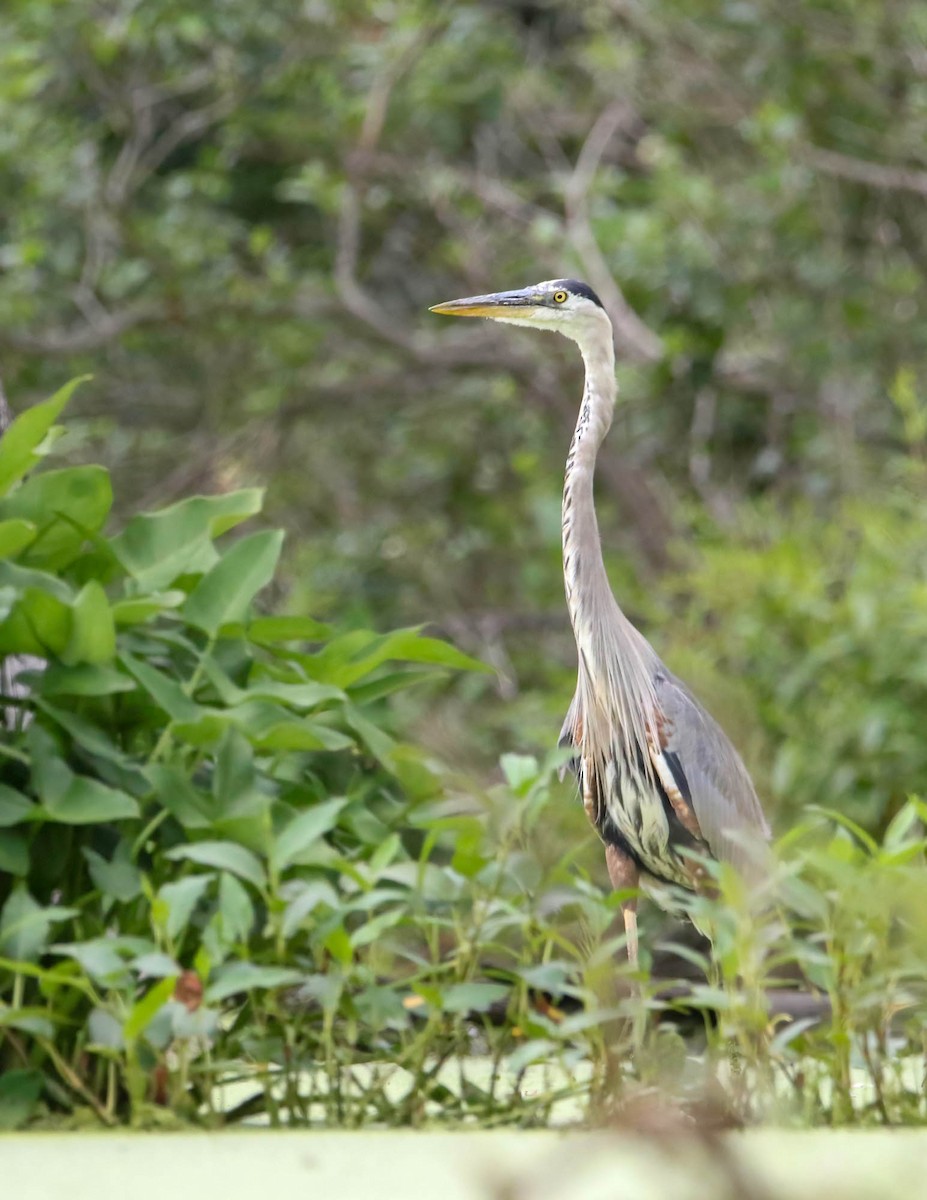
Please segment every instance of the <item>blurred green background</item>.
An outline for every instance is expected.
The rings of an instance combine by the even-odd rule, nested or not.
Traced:
[[[879,834],[927,768],[927,543],[924,276],[927,269],[927,8],[913,0],[592,0],[588,2],[251,0],[7,0],[0,15],[0,375],[16,412],[83,370],[96,376],[77,398],[69,452],[110,466],[127,511],[202,491],[268,482],[267,521],[287,527],[286,606],[347,627],[425,623],[498,671],[402,702],[407,727],[450,762],[489,777],[501,750],[534,752],[553,744],[572,686],[574,659],[558,562],[560,473],[581,388],[579,357],[565,341],[430,317],[429,303],[571,274],[597,288],[616,320],[621,399],[599,472],[600,522],[616,594],[674,669],[694,687],[740,745],[780,830],[808,803],[832,805]]]

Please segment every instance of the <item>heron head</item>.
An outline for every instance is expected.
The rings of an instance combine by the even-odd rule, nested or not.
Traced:
[[[522,289],[461,298],[433,306],[430,311],[443,315],[487,318],[532,328],[554,330],[579,342],[583,342],[591,329],[599,330],[609,323],[603,305],[593,290],[585,283],[570,278],[542,282]]]

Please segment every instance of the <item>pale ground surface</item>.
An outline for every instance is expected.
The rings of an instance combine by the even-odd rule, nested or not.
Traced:
[[[638,1135],[537,1132],[245,1132],[210,1134],[28,1134],[0,1136],[1,1194],[21,1200],[234,1200],[306,1197],[310,1200],[735,1200],[911,1200],[927,1194],[927,1131],[757,1132],[727,1135],[719,1146],[674,1145],[668,1150]],[[736,1165],[734,1176],[718,1161],[725,1158]]]

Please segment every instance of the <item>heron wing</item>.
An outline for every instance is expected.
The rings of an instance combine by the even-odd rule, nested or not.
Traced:
[[[770,831],[748,772],[741,758],[722,729],[682,683],[668,672],[655,674],[654,682],[662,719],[659,729],[659,746],[654,742],[650,748],[655,769],[666,789],[668,782],[674,783],[684,801],[691,805],[701,836],[715,857],[731,863],[748,878],[761,872],[766,857],[764,847],[770,836]]]

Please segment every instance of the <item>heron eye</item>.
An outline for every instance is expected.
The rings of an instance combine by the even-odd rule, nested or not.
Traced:
[[[567,292],[562,290],[554,293],[553,296],[554,301],[559,304],[565,303],[567,299]]]

